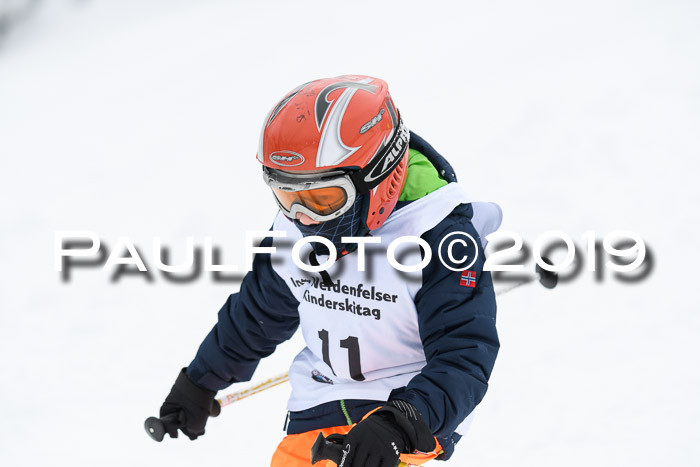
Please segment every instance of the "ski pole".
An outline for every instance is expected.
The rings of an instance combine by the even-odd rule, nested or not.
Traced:
[[[334,443],[326,439],[322,433],[319,433],[311,449],[311,463],[314,464],[322,460],[329,460],[337,465],[341,464],[344,452],[341,444]]]
[[[228,394],[217,400],[222,408],[223,407],[243,399],[271,388],[286,382],[289,380],[289,376],[288,372],[285,372],[247,389],[240,391]]]
[[[270,378],[256,385],[246,389],[228,394],[215,400],[223,407],[281,384],[289,380],[288,372],[286,372]],[[165,426],[166,423],[175,422],[178,418],[176,414],[171,414],[163,417],[164,418],[152,417],[146,419],[144,426],[147,433],[151,438],[158,442],[162,441],[166,433]]]
[[[552,289],[558,284],[558,276],[556,272],[548,271],[544,269],[538,264],[536,266],[536,274],[523,281],[497,291],[494,295],[499,296],[504,295],[517,288],[535,281],[536,280],[546,288]],[[546,258],[542,258],[546,263],[551,264],[551,262]]]
[[[220,398],[216,399],[220,406],[223,407],[271,388],[289,381],[289,374],[286,372],[270,378],[249,388],[228,394]],[[546,271],[538,265],[536,267],[536,274],[526,280],[509,287],[496,292],[496,296],[502,296],[516,288],[533,282],[537,280],[546,288],[553,288],[557,285],[558,279],[556,272]],[[164,422],[174,422],[177,418],[176,414],[172,414],[162,418],[154,417],[149,417],[145,422],[144,426],[147,433],[151,438],[158,442],[162,441],[166,433]],[[332,453],[333,445],[324,450],[319,447],[319,452]],[[317,439],[318,446],[327,446]],[[552,264],[548,259],[542,258],[549,264]],[[327,442],[329,445],[334,443]]]

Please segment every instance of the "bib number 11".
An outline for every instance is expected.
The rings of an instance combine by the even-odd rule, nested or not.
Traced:
[[[361,367],[359,341],[357,337],[353,336],[349,336],[348,338],[339,341],[340,347],[348,350],[349,368],[351,378],[356,381],[364,381],[365,379],[362,373]],[[331,369],[334,375],[336,374],[330,361],[329,340],[329,333],[326,329],[318,331],[318,335],[322,342],[322,356],[323,360]]]

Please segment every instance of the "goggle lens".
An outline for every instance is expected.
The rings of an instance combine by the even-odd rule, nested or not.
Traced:
[[[347,200],[347,195],[344,189],[340,187],[326,187],[308,190],[294,191],[286,191],[274,188],[271,188],[278,201],[287,211],[291,211],[293,204],[299,204],[320,215],[329,215],[336,211],[344,206]]]

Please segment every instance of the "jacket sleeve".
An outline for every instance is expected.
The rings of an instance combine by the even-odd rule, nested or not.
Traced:
[[[389,399],[402,399],[414,405],[422,414],[432,431],[438,438],[450,436],[458,425],[468,416],[485,395],[487,385],[499,348],[499,343],[496,328],[496,302],[490,273],[483,271],[484,253],[479,236],[471,222],[472,205],[459,205],[446,219],[422,236],[431,245],[432,258],[429,264],[423,271],[422,285],[415,297],[420,332],[427,363],[420,373],[413,378],[406,387],[393,391]],[[441,239],[453,232],[466,232],[476,240],[479,259],[466,271],[453,271],[444,266],[437,255]],[[465,256],[472,258],[476,251],[473,244],[464,247],[458,242],[453,245],[452,257],[457,260]],[[476,276],[473,288],[470,281],[462,281],[462,275],[472,270]],[[447,251],[450,240],[444,242],[441,250],[444,261],[449,261]]]
[[[218,322],[204,340],[200,346],[196,356],[187,369],[187,374],[194,383],[202,387],[215,391],[226,387],[233,383],[250,380],[260,360],[273,352],[277,345],[291,338],[299,324],[298,303],[287,285],[272,267],[270,254],[257,253],[254,259],[252,269],[243,279],[239,292],[231,295],[218,313]],[[272,238],[266,237],[259,246],[266,247],[272,246]]]

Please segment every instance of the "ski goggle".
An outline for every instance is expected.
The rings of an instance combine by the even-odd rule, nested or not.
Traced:
[[[368,193],[377,186],[397,167],[408,148],[410,135],[399,114],[397,127],[387,144],[382,146],[366,166],[358,169],[333,170],[317,173],[292,173],[263,166],[264,181],[272,190],[280,209],[288,218],[296,219],[297,213],[303,213],[316,221],[323,222],[337,218],[349,210],[352,206],[359,194]]]
[[[291,174],[274,169],[264,167],[263,177],[267,185],[271,188],[278,206],[287,217],[295,219],[298,213],[304,213],[315,221],[324,222],[336,218],[349,210],[357,197],[357,191],[349,174],[344,171],[334,171],[312,174]]]

